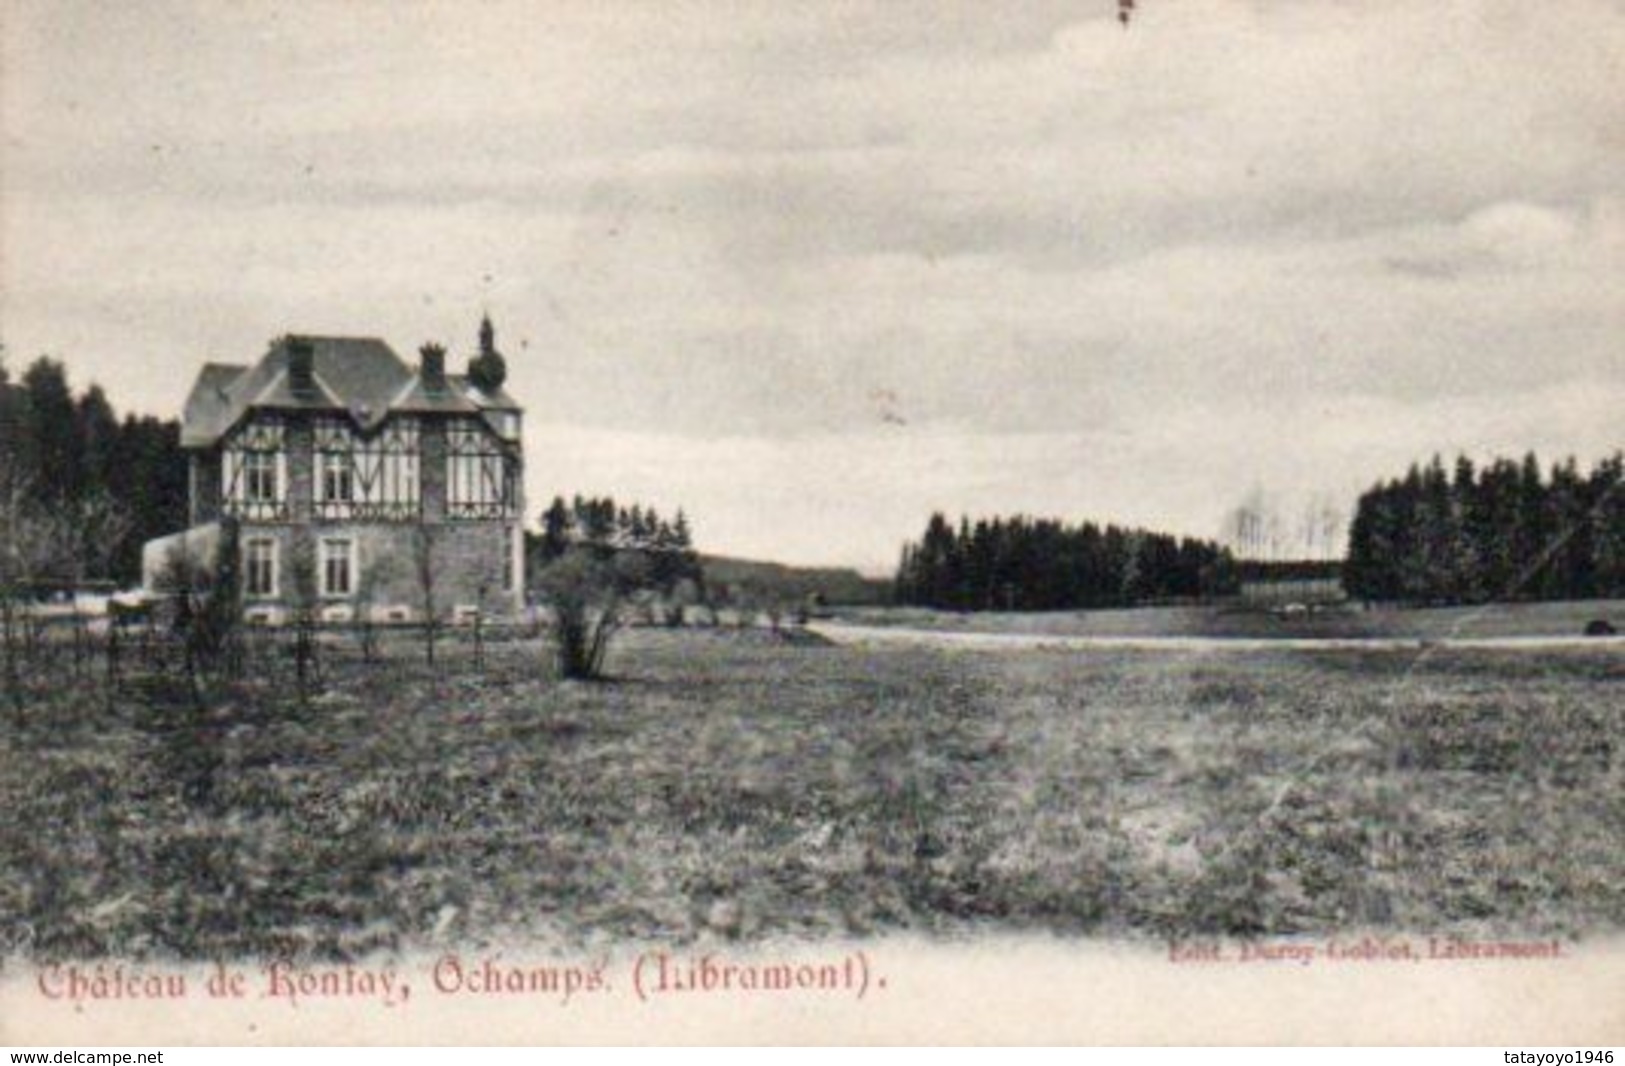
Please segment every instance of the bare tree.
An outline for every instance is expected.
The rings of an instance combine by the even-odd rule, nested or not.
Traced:
[[[242,606],[237,570],[237,528],[234,522],[223,522],[211,554],[205,554],[202,544],[185,536],[172,546],[155,581],[173,605],[174,627],[182,643],[184,671],[189,698],[179,704],[160,707],[168,726],[161,730],[157,762],[161,773],[178,787],[183,798],[194,806],[211,807],[219,797],[216,788],[222,763],[218,715],[220,690],[240,669],[240,634]]]
[[[1262,515],[1248,502],[1244,502],[1227,512],[1221,538],[1237,557],[1245,559],[1255,557],[1259,534],[1262,527]]]
[[[650,584],[650,564],[640,552],[607,552],[588,545],[575,545],[548,565],[539,576],[539,590],[551,610],[554,651],[561,676],[574,679],[595,679],[603,677],[603,668],[612,638],[624,625],[626,608],[632,595]]]
[[[48,549],[51,533],[28,501],[29,477],[13,469],[0,470],[0,641],[4,657],[4,678],[18,714],[22,713],[24,705],[21,688],[21,661],[23,654],[24,632],[28,625],[27,613],[24,606],[30,586]]]
[[[314,547],[308,532],[299,532],[292,539],[289,566],[289,584],[294,632],[294,656],[299,696],[302,702],[307,698],[310,687],[319,681],[320,672],[319,651],[316,636],[319,595]]]
[[[60,567],[61,555],[58,526],[38,503],[29,498],[32,477],[12,475],[3,512],[4,529],[3,562],[5,601],[8,605],[7,632],[8,661],[14,663],[24,650],[31,655],[37,651],[40,631],[37,614],[25,607],[39,583]]]
[[[1341,507],[1328,497],[1322,497],[1317,510],[1318,534],[1324,559],[1330,560],[1342,557],[1346,551],[1347,520]]]
[[[1264,492],[1262,488],[1255,487],[1242,502],[1229,512],[1225,520],[1222,539],[1238,558],[1254,560],[1277,560],[1286,555],[1291,534],[1276,501]]]
[[[484,628],[489,590],[488,584],[483,580],[477,585],[475,611],[472,621],[473,653],[474,667],[476,671],[483,671],[485,664],[485,651]]]
[[[420,523],[412,528],[412,557],[422,612],[426,662],[432,666],[436,660],[436,643],[439,625],[439,609],[437,597],[436,550],[438,539],[438,529],[431,525]]]
[[[355,613],[355,623],[360,642],[363,661],[370,663],[378,660],[379,644],[375,617],[380,599],[380,589],[392,579],[396,571],[393,560],[386,556],[367,558],[362,564],[353,601]]]
[[[194,706],[204,707],[209,686],[237,673],[237,637],[241,622],[240,592],[236,576],[236,529],[234,523],[222,523],[219,536],[206,558],[203,546],[184,538],[171,547],[157,583],[171,599],[174,613],[174,627],[182,645],[184,672]]]
[[[1297,533],[1297,540],[1303,557],[1323,561],[1338,558],[1343,554],[1345,522],[1342,511],[1331,497],[1323,493],[1316,493],[1305,500]]]
[[[80,609],[80,594],[89,573],[106,573],[118,544],[134,526],[133,518],[105,490],[97,489],[63,503],[50,518],[58,568],[67,584],[73,640],[75,671],[82,666],[85,655],[85,620]]]

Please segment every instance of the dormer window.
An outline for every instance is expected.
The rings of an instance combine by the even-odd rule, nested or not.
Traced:
[[[279,520],[287,517],[285,426],[277,419],[262,417],[242,426],[229,437],[222,451],[222,502],[225,513],[240,518],[263,520]]]
[[[268,452],[248,452],[242,456],[242,464],[245,500],[251,504],[274,504],[280,497],[279,455]]]
[[[455,519],[481,519],[518,517],[518,462],[512,452],[477,419],[458,419],[449,423],[447,431],[446,504],[447,517]]]
[[[349,454],[325,454],[322,456],[321,503],[329,505],[348,505],[354,503],[354,470]]]
[[[355,484],[352,453],[354,442],[348,421],[342,418],[325,417],[316,419],[314,426],[315,489],[315,512],[319,518],[346,519],[351,518]]]
[[[345,418],[325,418],[317,420],[314,439],[316,460],[315,507],[317,516],[325,519],[410,520],[420,515],[420,466],[418,425],[415,419],[403,416],[391,419],[371,435],[358,434]]]

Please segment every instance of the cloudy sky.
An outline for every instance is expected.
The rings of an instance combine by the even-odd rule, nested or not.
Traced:
[[[1349,505],[1360,487],[1432,452],[1596,457],[1625,443],[1625,2],[1146,0],[1125,32],[1110,0],[835,2],[233,3],[8,1],[0,15],[0,327],[12,367],[46,352],[65,357],[76,382],[101,381],[119,408],[174,414],[202,361],[250,361],[279,332],[381,335],[405,356],[431,338],[467,354],[481,310],[491,310],[528,423],[531,498],[583,491],[688,509],[704,547],[729,553],[885,570],[932,510],[1093,516],[1213,536],[1227,509],[1258,488],[1291,506],[1319,492]]]

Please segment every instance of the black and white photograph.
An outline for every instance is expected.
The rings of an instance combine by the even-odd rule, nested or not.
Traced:
[[[1601,1047],[1625,1041],[1625,2],[1507,0],[809,0],[3,0],[0,37],[0,1043],[17,1045],[714,1043],[1414,1044]]]

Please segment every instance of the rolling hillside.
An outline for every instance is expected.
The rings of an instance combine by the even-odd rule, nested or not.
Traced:
[[[819,593],[828,604],[849,606],[880,605],[889,601],[890,581],[867,578],[852,568],[803,568],[776,563],[703,554],[700,559],[708,588],[717,589],[741,585],[755,587],[783,599],[804,599],[813,593]]]

